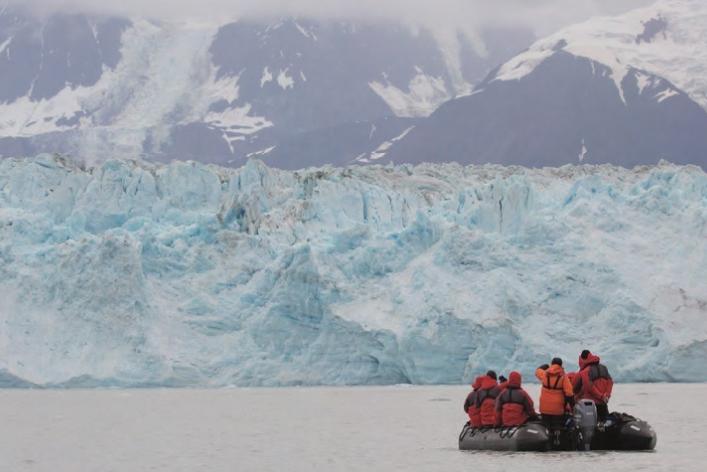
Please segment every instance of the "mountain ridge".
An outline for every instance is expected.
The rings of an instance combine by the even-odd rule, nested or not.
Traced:
[[[454,160],[464,163],[499,163],[541,166],[581,162],[599,163],[610,162],[628,167],[656,163],[661,159],[707,166],[707,113],[703,96],[707,89],[701,75],[691,80],[689,71],[707,69],[707,57],[703,53],[706,35],[702,34],[707,16],[707,7],[699,2],[669,0],[615,17],[600,17],[569,27],[538,41],[527,50],[495,69],[470,95],[448,101],[389,151],[385,158],[397,162],[410,158],[412,162]],[[694,49],[700,49],[700,54],[690,54]],[[681,47],[690,42],[686,53]]]

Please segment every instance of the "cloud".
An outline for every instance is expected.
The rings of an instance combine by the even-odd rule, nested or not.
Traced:
[[[286,16],[295,16],[322,19],[394,20],[430,27],[467,30],[471,31],[480,27],[497,25],[530,27],[540,34],[546,34],[560,27],[600,14],[613,14],[651,3],[650,0],[516,0],[8,0],[29,7],[39,14],[45,15],[57,12],[78,12],[181,20],[186,19],[228,20],[236,18],[266,18]]]

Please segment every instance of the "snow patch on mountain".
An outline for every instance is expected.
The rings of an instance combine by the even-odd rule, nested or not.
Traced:
[[[583,162],[588,153],[588,149],[585,142],[585,139],[582,139],[581,144],[581,148],[580,152],[578,156],[579,163]]]
[[[75,88],[67,87],[50,99],[41,99],[37,101],[32,100],[28,94],[9,103],[0,103],[0,137],[21,137],[53,132],[73,127],[67,123],[73,123],[76,119],[81,117],[82,104],[94,96],[96,88],[79,86]]]
[[[277,146],[272,146],[255,152],[249,153],[247,156],[248,158],[261,157],[266,155],[270,153],[277,148],[275,147]]]
[[[679,95],[679,92],[675,90],[669,89],[667,89],[662,91],[655,95],[655,97],[654,97],[659,103],[672,97]]]
[[[273,76],[268,67],[264,67],[260,83],[261,88],[265,86],[268,82],[269,83],[273,81]]]
[[[648,75],[643,73],[637,72],[635,75],[637,81],[638,91],[639,95],[643,93],[644,90],[655,87],[657,81],[655,76]]]
[[[0,382],[66,386],[155,385],[188,386],[412,383],[460,383],[489,368],[504,372],[514,368],[532,377],[533,369],[551,354],[572,360],[583,347],[599,352],[619,381],[707,381],[707,243],[707,175],[700,168],[667,164],[630,170],[609,166],[570,166],[542,169],[493,166],[421,165],[322,168],[293,172],[273,170],[255,160],[236,170],[179,161],[166,166],[113,160],[87,170],[48,155],[30,159],[1,159],[0,163]]]
[[[4,53],[5,51],[11,43],[13,39],[13,37],[9,37],[2,43],[0,43],[0,54]],[[9,55],[9,50],[8,53]]]
[[[277,78],[277,82],[280,87],[284,90],[294,88],[295,83],[293,78],[289,74],[288,76],[289,69],[280,70]]]
[[[509,81],[514,80],[518,80],[530,74],[538,65],[555,53],[554,49],[532,49],[513,58],[500,67],[495,76],[495,80]]]
[[[221,112],[210,112],[203,117],[204,122],[215,126],[234,135],[233,140],[244,140],[246,136],[251,135],[273,125],[270,121],[263,117],[253,115],[251,112],[251,106],[247,103],[245,106],[228,108]]]
[[[318,42],[318,38],[316,34],[311,30],[302,26],[301,24],[296,21],[294,23],[299,32],[305,37],[309,39],[311,39]]]
[[[472,85],[466,80],[462,71],[462,48],[460,40],[459,32],[443,28],[433,29],[433,34],[444,59],[451,82],[453,95],[459,97],[471,93],[472,89]],[[489,52],[483,39],[474,28],[465,31],[465,38],[469,41],[472,48],[477,55],[482,58],[488,57]]]
[[[626,75],[635,70],[641,70],[666,79],[685,92],[695,101],[707,110],[707,3],[700,0],[662,0],[649,7],[637,9],[616,17],[597,17],[580,24],[569,27],[538,41],[525,52],[517,56],[503,65],[496,76],[495,80],[518,80],[529,74],[542,62],[558,50],[562,50],[578,56],[587,58],[607,66],[621,96],[624,97],[622,82]]]
[[[423,117],[428,116],[444,102],[452,98],[452,94],[448,91],[445,81],[442,77],[433,77],[425,74],[419,67],[417,73],[409,82],[407,92],[393,85],[384,76],[385,82],[373,81],[369,83],[371,89],[379,95],[388,105],[397,117]]]
[[[354,161],[366,164],[379,160],[385,157],[389,149],[397,142],[405,138],[414,128],[414,125],[405,130],[399,135],[392,139],[384,142],[369,155],[364,153],[357,157]],[[375,129],[372,127],[369,139],[370,139]]]

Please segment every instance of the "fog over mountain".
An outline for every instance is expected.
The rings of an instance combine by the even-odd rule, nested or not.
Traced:
[[[478,26],[519,25],[533,28],[540,35],[549,34],[560,27],[598,15],[616,14],[653,2],[649,0],[576,0],[571,2],[571,8],[565,0],[506,0],[493,2],[482,0],[439,0],[434,2],[425,0],[322,0],[148,0],[111,0],[98,2],[91,0],[5,0],[5,3],[27,7],[37,14],[46,16],[57,13],[78,13],[133,17],[138,16],[162,19],[204,19],[217,20],[242,18],[246,17],[262,19],[297,16],[320,20],[392,20],[448,29],[454,27],[469,30]]]

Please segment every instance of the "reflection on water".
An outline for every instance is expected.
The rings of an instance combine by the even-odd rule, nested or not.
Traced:
[[[649,421],[659,435],[656,452],[592,452],[510,453],[458,451],[457,439],[465,418],[461,407],[467,392],[466,387],[415,387],[210,390],[0,391],[0,471],[223,471],[280,471],[285,470],[372,471],[482,471],[519,470],[526,472],[555,470],[570,471],[702,471],[707,461],[705,423],[707,419],[707,385],[616,385],[612,409],[628,412]],[[537,400],[537,386],[528,388]]]

